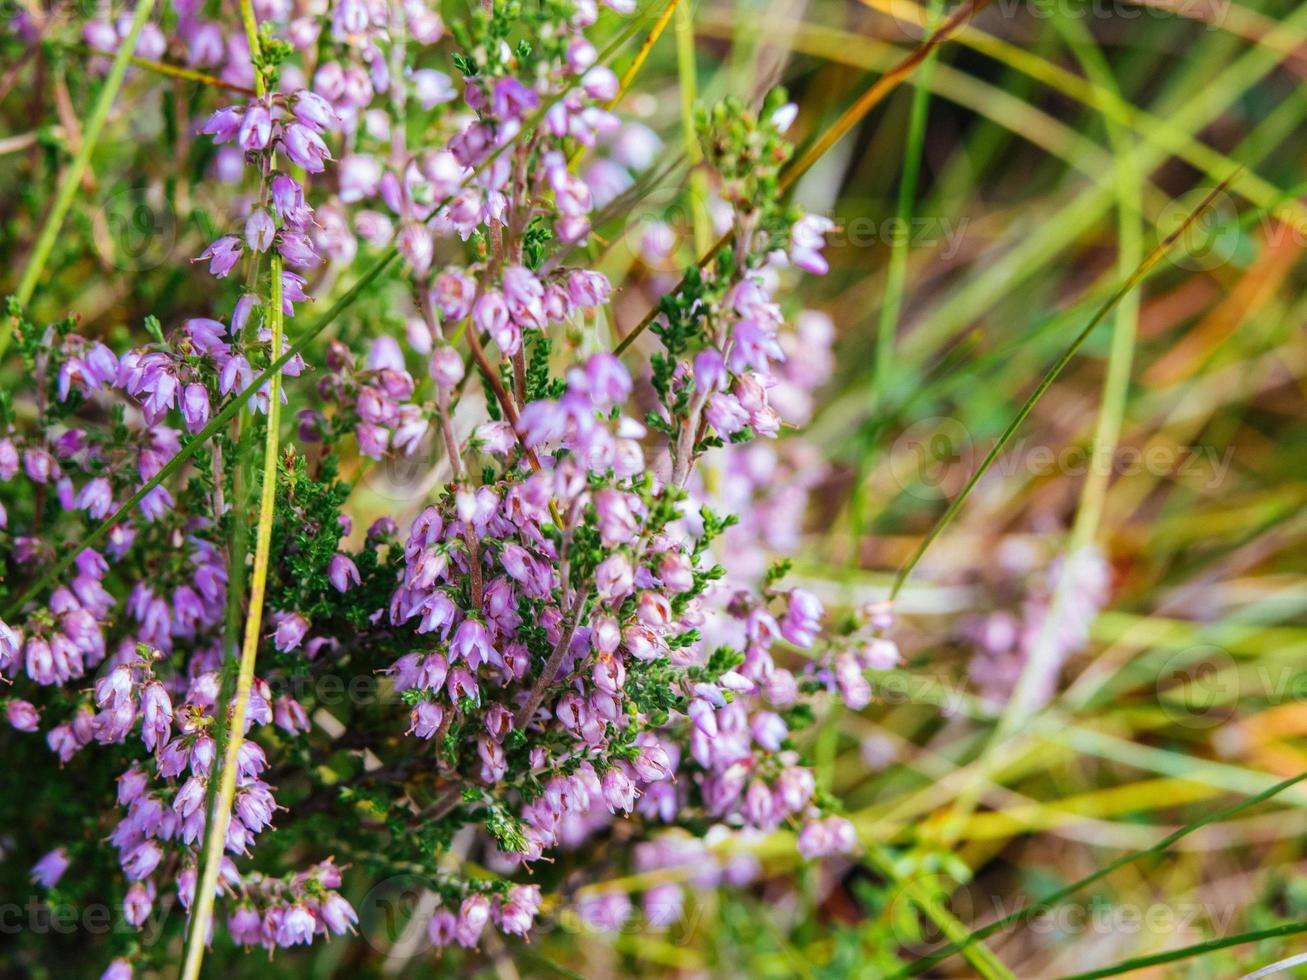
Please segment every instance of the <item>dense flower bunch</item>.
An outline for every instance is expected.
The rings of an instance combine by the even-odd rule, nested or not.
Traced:
[[[139,927],[169,889],[192,911],[206,860],[219,860],[218,919],[238,946],[287,947],[350,931],[359,918],[342,893],[348,876],[326,849],[381,875],[418,862],[436,898],[428,932],[435,946],[476,947],[487,925],[520,937],[548,903],[545,863],[561,848],[584,849],[617,819],[645,835],[626,868],[685,868],[692,884],[746,881],[753,864],[714,856],[716,840],[789,828],[809,859],[855,849],[855,832],[806,766],[796,734],[832,695],[859,709],[871,698],[864,672],[897,663],[883,611],[833,624],[812,592],[788,587],[762,556],[788,547],[819,469],[798,440],[772,441],[808,417],[811,393],[829,374],[830,323],[809,312],[788,323],[783,298],[800,273],[821,274],[827,220],[789,208],[779,190],[795,108],[775,92],[758,111],[729,101],[698,120],[721,247],[661,297],[637,371],[604,348],[613,285],[588,262],[606,209],[652,159],[657,138],[614,114],[619,82],[586,33],[602,16],[591,0],[486,6],[453,26],[452,76],[432,66],[447,26],[422,0],[391,5],[342,0],[305,13],[280,3],[256,3],[257,36],[205,20],[197,4],[175,4],[175,36],[149,31],[137,52],[207,70],[251,95],[207,109],[192,130],[214,146],[213,174],[240,186],[233,233],[216,236],[198,256],[229,305],[173,325],[147,319],[148,344],[116,353],[66,320],[40,331],[11,308],[31,388],[0,401],[0,517],[10,578],[22,583],[71,548],[80,548],[73,569],[0,622],[0,668],[15,685],[5,713],[16,732],[38,733],[70,768],[101,749],[114,768],[105,807],[55,841],[31,874],[45,888],[65,887],[112,846],[126,921]],[[277,458],[265,635],[245,706],[224,855],[203,852],[218,793],[244,596],[229,594],[232,526],[254,519],[238,489],[245,441],[267,425],[274,314],[289,318],[357,257],[394,248],[403,259],[402,286],[374,299],[353,330],[280,366],[316,383],[295,388],[298,439]],[[354,532],[344,466],[439,455],[435,492]],[[338,675],[380,680],[374,695],[340,709],[317,684]],[[610,926],[631,913],[625,894],[599,892],[579,903],[582,916]],[[296,850],[263,844],[326,815],[336,820],[330,848],[306,834]],[[258,386],[241,425],[209,432],[218,407]],[[680,907],[680,885],[662,884],[642,897],[652,921]],[[111,53],[126,29],[106,19],[84,25],[90,47]],[[107,975],[126,976],[150,951],[125,944]],[[496,875],[463,876],[447,857],[473,854]],[[169,462],[202,435],[208,440],[182,468]],[[101,545],[72,544],[112,517]]]

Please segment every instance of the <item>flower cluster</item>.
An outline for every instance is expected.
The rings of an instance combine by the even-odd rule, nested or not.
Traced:
[[[91,865],[96,838],[115,848],[128,923],[139,926],[170,888],[191,915],[206,862],[218,862],[217,915],[234,945],[275,949],[348,933],[357,921],[344,872],[309,833],[296,850],[264,844],[325,812],[339,819],[329,850],[376,873],[421,863],[436,899],[427,934],[436,947],[477,947],[486,928],[526,936],[546,898],[524,875],[562,849],[587,849],[617,820],[648,838],[631,852],[633,871],[699,866],[690,883],[746,882],[751,862],[716,857],[717,841],[786,829],[808,859],[855,850],[855,831],[805,762],[801,730],[832,696],[860,709],[871,697],[864,671],[892,667],[899,657],[876,614],[846,629],[762,556],[794,546],[807,494],[821,474],[783,427],[807,421],[813,390],[829,376],[830,323],[812,312],[787,320],[784,297],[800,273],[821,274],[828,221],[785,204],[781,179],[795,107],[774,92],[758,112],[731,101],[698,119],[721,247],[660,296],[646,336],[628,338],[642,365],[607,352],[615,289],[593,258],[616,205],[659,146],[648,128],[617,116],[618,80],[586,33],[632,4],[564,0],[487,6],[450,27],[452,74],[434,67],[447,25],[423,0],[392,5],[340,0],[310,11],[257,3],[258,35],[229,34],[192,4],[177,4],[177,35],[145,51],[212,72],[250,97],[215,109],[187,131],[210,138],[218,176],[250,187],[235,205],[241,232],[214,238],[200,255],[227,314],[145,322],[149,342],[118,355],[68,322],[17,333],[31,381],[29,417],[0,398],[0,464],[9,567],[26,578],[111,516],[102,546],[81,548],[68,579],[31,594],[0,629],[0,669],[22,686],[5,706],[15,732],[41,732],[62,763],[84,773],[93,747],[113,754],[116,814],[92,813],[32,870],[47,889]],[[295,390],[298,445],[285,446],[260,477],[274,482],[264,618],[222,855],[204,852],[229,730],[247,566],[233,531],[253,522],[249,437],[267,426],[270,386],[252,387],[272,359],[273,296],[286,317],[362,253],[402,255],[403,271],[352,311],[340,334],[281,367]],[[423,461],[434,453],[447,479],[415,505],[367,515],[367,532],[355,536],[348,473],[400,455]],[[343,672],[378,684],[378,694],[341,709],[315,684]],[[632,909],[624,895],[599,889],[579,906],[596,925],[619,923]],[[680,906],[679,885],[646,893],[649,916]],[[95,21],[85,35],[96,50],[112,51],[121,28]],[[218,406],[246,396],[253,411],[217,432]],[[150,954],[121,947],[107,974],[120,978]],[[476,857],[492,876],[450,870],[455,853]],[[132,512],[118,511],[146,482],[156,482]]]

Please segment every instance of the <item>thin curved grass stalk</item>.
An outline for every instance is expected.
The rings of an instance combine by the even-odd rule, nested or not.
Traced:
[[[1091,461],[1074,527],[1063,550],[1064,573],[1059,579],[1047,613],[1002,712],[974,755],[981,759],[992,758],[991,751],[1011,737],[1019,724],[1037,708],[1037,692],[1058,668],[1054,646],[1056,633],[1075,581],[1069,570],[1077,552],[1094,538],[1109,473],[1101,464],[1114,454],[1125,407],[1137,325],[1138,293],[1131,292],[1121,298],[1114,318],[1108,368],[1091,450]],[[1142,260],[1140,175],[1133,166],[1133,146],[1114,118],[1102,112],[1112,149],[1120,205],[1118,209],[1119,270],[1126,277]],[[1097,47],[1082,25],[1054,17],[1053,25],[1066,39],[1091,79],[1104,90],[1115,84]],[[952,844],[971,816],[993,768],[983,765],[980,776],[964,787],[950,809],[944,832],[945,840]]]
[[[937,52],[932,52],[923,62],[914,83],[906,141],[896,205],[896,217],[899,228],[909,227],[914,208],[924,144],[927,114],[931,95],[931,83]],[[883,404],[892,364],[894,337],[901,309],[910,243],[908,235],[900,235],[892,243],[883,303],[879,316],[872,390],[873,411]],[[939,0],[930,0],[928,17],[932,19],[938,11]]]
[[[927,533],[911,556],[897,572],[889,594],[891,599],[896,598],[925,552],[952,520],[977,484],[1048,389],[1083,345],[1098,325],[1116,305],[1140,283],[1165,256],[1174,244],[1227,188],[1232,177],[1228,178],[1212,190],[1177,228],[1162,240],[1127,279],[1102,305],[1059,359],[1045,375],[956,497]]]
[[[1116,204],[1114,188],[1096,185],[1074,197],[1015,244],[993,258],[982,273],[963,282],[945,296],[919,322],[900,348],[900,359],[919,358],[973,321],[977,309],[986,309],[1014,293],[1062,255]],[[1279,64],[1275,55],[1259,47],[1245,52],[1203,81],[1201,98],[1194,95],[1195,87],[1179,78],[1167,80],[1167,92],[1161,97],[1159,113],[1167,116],[1172,125],[1193,133],[1201,130],[1271,72]],[[1307,108],[1298,100],[1287,100],[1261,120],[1246,141],[1260,149],[1244,155],[1241,166],[1253,166],[1270,152],[1259,143],[1275,115],[1283,111],[1296,118]],[[1150,173],[1172,154],[1152,143],[1138,147],[1138,167]],[[1276,33],[1287,33],[1307,26],[1307,7],[1299,7],[1276,24]],[[1191,63],[1202,64],[1196,56]]]
[[[252,475],[247,442],[252,426],[252,413],[247,403],[234,423],[235,466],[232,475],[233,497],[231,542],[228,551],[228,583],[221,677],[213,735],[217,764],[206,791],[206,834],[199,854],[196,896],[184,942],[182,975],[193,979],[198,976],[210,930],[216,887],[234,795],[238,754],[243,738],[262,617],[262,602],[265,589],[275,484],[281,373],[275,372],[269,382],[265,458],[252,589],[239,661],[234,656],[247,578],[245,567],[249,537],[247,518]],[[257,21],[251,0],[240,0],[239,6],[254,73],[254,95],[261,100],[267,93]],[[270,311],[273,360],[281,353],[283,328],[281,258],[274,253],[271,263],[271,294]],[[259,264],[256,256],[250,267],[250,288],[256,292]],[[247,340],[252,327],[246,325]]]
[[[260,638],[274,515],[279,447],[280,371],[270,377],[261,495],[249,601],[232,716],[225,743],[217,742],[214,751],[223,757],[217,799],[210,811],[189,927],[182,975],[185,980],[194,980],[198,977],[214,907],[214,898],[235,791],[239,751],[244,739],[246,714],[254,677],[254,669]],[[281,355],[283,328],[281,257],[274,254],[271,265],[271,349],[274,360]]]
[[[248,402],[233,421],[231,437],[233,448],[231,473],[232,505],[230,512],[231,527],[227,547],[227,594],[220,664],[219,705],[230,705],[235,695],[240,654],[241,619],[244,609],[250,534],[248,520],[253,472],[249,434],[254,420]],[[213,735],[218,763],[209,780],[204,805],[208,826],[216,821],[218,790],[225,761],[224,747],[228,737],[228,712],[224,710],[216,712]],[[252,64],[255,68],[252,96],[261,100],[266,96],[267,83],[260,65],[262,53],[256,18],[249,0],[240,0],[240,13]],[[256,254],[249,263],[247,289],[252,294],[257,294],[260,263]],[[243,341],[248,344],[253,336],[253,323],[246,322]],[[193,936],[187,934],[187,953]],[[266,189],[261,179],[260,194]],[[270,163],[275,167],[275,154]]]
[[[154,0],[140,0],[135,10],[129,31],[120,45],[83,132],[81,146],[63,175],[54,204],[46,218],[14,294],[19,306],[26,307],[41,276],[74,198],[121,86],[136,43],[153,9]],[[7,318],[0,330],[0,361],[7,354],[15,324],[12,318]]]
[[[1255,980],[1283,972],[1293,967],[1307,964],[1307,953],[1302,953],[1283,959],[1247,974],[1239,980]]]
[[[132,65],[157,74],[199,84],[207,87],[218,88],[252,97],[256,93],[247,87],[226,81],[216,76],[174,64],[146,59],[133,56],[129,59]]]
[[[611,110],[618,105],[628,90],[679,5],[680,0],[670,0],[651,29],[626,71],[622,75],[616,95],[608,102],[606,107]]]
[[[678,7],[680,0],[669,0],[635,55],[631,63],[621,77],[616,94],[606,103],[605,108],[611,111],[621,102],[650,53]],[[568,160],[569,166],[574,166],[584,155],[587,148],[580,145]]]
[[[707,211],[707,191],[706,176],[700,168],[704,156],[696,130],[694,116],[698,85],[695,52],[695,29],[692,9],[687,5],[678,10],[676,34],[677,75],[681,103],[680,107],[683,149],[689,165],[688,187],[687,191],[695,253],[701,253],[711,245],[712,224]]]
[[[1068,976],[1062,980],[1099,980],[1168,963],[1177,962],[1228,948],[1307,932],[1307,922],[1291,922],[1268,928],[1210,940],[1201,943],[1122,961],[1109,967]]]
[[[896,980],[920,975],[947,958],[1009,926],[1022,923],[1040,914],[1042,910],[1054,907],[1069,897],[1109,875],[1120,868],[1146,857],[1162,853],[1174,843],[1208,825],[1225,821],[1243,811],[1272,798],[1307,779],[1307,771],[1280,782],[1259,793],[1227,808],[1217,811],[1172,832],[1151,846],[1127,854],[1103,866],[1087,876],[1021,909],[974,931],[960,943],[953,942],[942,949],[913,963],[889,979]]]
[[[874,82],[822,135],[804,154],[792,163],[781,177],[779,184],[782,193],[790,189],[815,163],[868,113],[914,72],[932,51],[955,34],[973,16],[987,5],[991,0],[970,0],[958,8],[910,54]],[[656,305],[614,348],[614,354],[621,355],[649,326],[659,314]],[[729,234],[719,239],[714,246],[698,260],[697,266],[702,269],[719,254],[729,241]],[[684,279],[672,291],[678,291],[685,283]]]

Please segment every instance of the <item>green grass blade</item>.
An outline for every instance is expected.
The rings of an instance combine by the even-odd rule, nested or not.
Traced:
[[[924,537],[912,555],[896,574],[890,593],[891,598],[896,597],[927,549],[951,521],[979,481],[988,470],[1038,402],[1096,328],[1113,308],[1144,279],[1175,243],[1225,189],[1228,179],[1213,189],[1179,227],[1160,242],[1126,281],[1106,300],[1063,354],[1044,376],[960,492]]]

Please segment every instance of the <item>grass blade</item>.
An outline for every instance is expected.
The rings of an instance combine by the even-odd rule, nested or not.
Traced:
[[[199,875],[189,925],[182,976],[188,980],[195,980],[199,975],[214,908],[214,898],[235,791],[239,751],[244,739],[246,714],[254,677],[254,668],[260,638],[274,514],[279,449],[280,375],[279,371],[270,378],[262,484],[254,564],[233,709],[225,743],[217,742],[214,751],[222,756],[217,797],[209,812],[205,842],[200,857]],[[274,255],[271,268],[271,349],[274,360],[281,354],[283,331],[281,257]],[[224,711],[227,702],[220,702]]]
[[[949,505],[945,512],[929,530],[912,555],[896,574],[889,596],[895,599],[928,548],[952,520],[977,484],[1045,393],[1107,314],[1150,273],[1176,242],[1225,190],[1232,178],[1228,178],[1212,190],[1175,230],[1162,240],[1127,279],[1102,305],[1063,354],[1044,376],[960,492]]]
[[[1307,932],[1307,922],[1292,922],[1269,928],[1211,940],[1189,946],[1126,960],[1106,968],[1076,974],[1063,978],[1063,980],[1098,980],[1168,963],[1176,962],[1231,947]]]
[[[891,980],[920,975],[945,959],[1009,926],[1023,922],[1104,878],[1120,868],[1146,857],[1162,853],[1173,844],[1203,827],[1226,820],[1249,808],[1266,801],[1307,779],[1307,771],[1280,782],[1259,793],[1227,808],[1205,816],[1172,832],[1151,846],[1122,856],[1098,869],[1091,874],[1018,911],[1003,917],[973,932],[961,943],[952,943],[940,950],[911,964],[908,968],[894,975]]]

